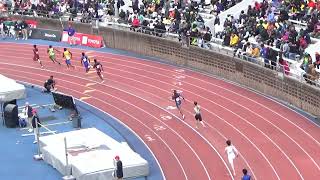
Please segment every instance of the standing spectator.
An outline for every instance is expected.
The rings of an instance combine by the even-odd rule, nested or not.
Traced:
[[[20,23],[16,22],[15,23],[14,27],[15,35],[15,40],[19,40],[19,38],[21,31],[21,27]]]
[[[226,141],[227,147],[225,149],[226,155],[227,153],[228,160],[233,172],[233,175],[236,176],[236,174],[233,161],[234,161],[234,160],[239,154],[238,150],[232,145],[230,140],[228,140]]]
[[[290,70],[289,65],[282,57],[283,56],[279,56],[279,63],[281,72],[286,73],[284,74],[289,75]]]
[[[35,139],[33,143],[36,144],[37,142],[37,137],[38,133],[36,128],[38,128],[36,127],[40,128],[40,124],[39,124],[40,122],[36,109],[33,109],[32,112],[32,125],[34,133],[34,137]]]
[[[76,40],[75,35],[76,31],[75,30],[71,25],[70,23],[68,29],[65,30],[69,33],[68,34],[70,42],[70,45],[76,45]]]
[[[122,161],[121,161],[119,156],[116,156],[115,159],[114,166],[115,164],[114,177],[118,180],[122,180],[123,178],[123,168]]]
[[[27,131],[32,132],[32,127],[31,129],[32,125],[32,116],[33,118],[32,110],[33,110],[31,106],[30,106],[28,102],[25,103],[25,108],[23,109],[23,113],[25,113],[25,118],[26,116],[28,120],[28,124],[29,130]]]
[[[249,174],[248,176],[248,172],[247,169],[243,169],[242,172],[243,172],[243,176],[241,180],[251,180],[251,176]]]
[[[28,24],[24,21],[22,21],[21,24],[21,29],[23,37],[23,40],[27,40],[28,38]]]
[[[3,40],[5,37],[6,37],[4,29],[5,29],[5,27],[4,22],[0,22],[0,34]]]
[[[265,66],[266,67],[270,68],[269,55],[269,48],[267,47],[263,44],[261,44],[261,47],[260,52],[261,56],[264,60]]]
[[[203,123],[201,114],[200,109],[200,105],[198,105],[198,104],[195,100],[194,105],[195,117],[196,123],[196,127],[198,130],[198,123],[200,122],[201,123],[204,128],[205,126],[205,124]]]

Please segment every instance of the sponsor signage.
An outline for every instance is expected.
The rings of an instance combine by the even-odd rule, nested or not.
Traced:
[[[101,36],[91,35],[89,34],[75,33],[76,34],[72,37],[74,38],[77,45],[82,45],[96,48],[100,48],[103,47],[103,40]],[[67,31],[64,31],[62,37],[61,41],[64,42],[70,43],[70,37],[68,35]]]
[[[45,29],[35,29],[31,28],[29,34],[31,39],[40,39],[44,40],[60,42],[61,40],[62,35],[60,31],[49,30]]]
[[[29,26],[31,28],[37,28],[37,21],[31,20],[25,20],[25,21]]]

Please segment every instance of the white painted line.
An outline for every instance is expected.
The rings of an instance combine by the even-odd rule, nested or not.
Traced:
[[[40,135],[51,134],[58,132],[56,131],[53,131],[49,132],[40,132]],[[30,136],[34,136],[34,133],[30,133],[28,134],[23,134],[20,136],[25,137]]]
[[[173,106],[167,106],[166,109],[169,110],[173,110],[178,108],[174,106]]]

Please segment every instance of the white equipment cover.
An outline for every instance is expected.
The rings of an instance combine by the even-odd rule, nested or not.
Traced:
[[[22,99],[26,97],[26,93],[24,85],[16,83],[16,81],[12,79],[6,77],[0,74],[0,102],[4,102],[11,101],[15,99]]]
[[[70,175],[70,172],[78,180],[104,180],[113,179],[112,174],[114,171],[115,166],[113,161],[115,156],[118,155],[123,165],[124,178],[141,177],[149,175],[149,166],[147,161],[143,159],[140,155],[136,153],[126,145],[120,143],[98,130],[94,128],[88,128],[59,134],[40,137],[41,152],[42,152],[44,161],[51,165],[64,175]],[[65,153],[64,136],[67,140],[68,158],[68,167],[66,167],[66,158]]]

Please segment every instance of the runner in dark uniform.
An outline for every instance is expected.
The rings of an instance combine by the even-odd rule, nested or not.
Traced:
[[[185,99],[181,94],[176,91],[178,90],[175,90],[173,91],[172,100],[174,100],[177,108],[182,116],[183,119],[185,119],[185,115],[182,113],[181,106],[181,99],[185,100]]]
[[[34,61],[38,61],[40,64],[43,69],[43,66],[39,56],[39,54],[38,49],[36,45],[33,45],[34,48],[33,49],[34,56],[33,59]]]
[[[100,73],[104,71],[103,70],[102,64],[95,59],[94,58],[94,63],[93,68],[96,69],[97,74],[102,81],[104,81],[103,77],[104,76]]]
[[[90,69],[90,60],[87,55],[83,52],[82,53],[81,59],[81,63],[84,67],[87,74],[88,73]]]

